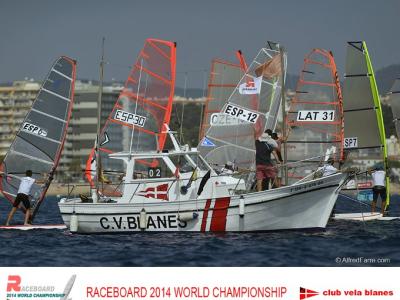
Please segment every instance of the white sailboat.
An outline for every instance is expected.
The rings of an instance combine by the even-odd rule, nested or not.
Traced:
[[[121,195],[100,198],[96,203],[79,198],[65,198],[60,201],[59,206],[62,218],[71,231],[82,233],[160,231],[192,231],[196,232],[257,231],[320,228],[325,227],[346,176],[340,173],[329,176],[263,192],[252,192],[247,189],[247,175],[217,173],[198,151],[179,144],[165,122],[163,134],[168,135],[173,145],[173,150],[165,150],[126,151],[110,154],[109,158],[122,162],[125,168],[125,174],[121,186]],[[265,128],[273,128],[276,123],[276,117],[279,106],[280,79],[282,75],[281,63],[285,58],[276,44],[274,48],[262,48],[220,113],[230,115],[232,121],[227,129],[235,137],[220,136],[216,127],[222,127],[221,124],[211,126],[206,135],[212,143],[221,143],[212,150],[215,159],[222,161],[231,155],[242,169],[246,166],[254,165],[254,132],[261,134]],[[147,172],[143,172],[143,162],[153,162],[147,167]],[[233,149],[234,153],[224,150]],[[133,123],[132,129],[138,125]]]

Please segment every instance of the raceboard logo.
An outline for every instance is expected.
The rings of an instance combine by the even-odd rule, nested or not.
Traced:
[[[37,135],[46,137],[47,135],[47,131],[43,129],[36,125],[26,122],[25,122],[22,127],[22,130],[29,133]]]
[[[262,77],[262,76],[254,78],[248,80],[247,82],[240,84],[239,89],[239,93],[244,95],[255,94],[260,94],[261,89]]]
[[[300,288],[300,300],[306,299],[312,297],[319,295],[319,293],[315,291],[301,287]]]
[[[146,121],[146,117],[145,117],[131,113],[121,110],[116,110],[116,112],[114,118],[114,119],[128,124],[135,125],[140,127],[144,127]]]
[[[57,291],[55,285],[27,285],[23,284],[21,275],[9,275],[7,285],[7,300],[18,299],[44,298],[49,299],[73,299],[69,295],[73,287],[77,275],[72,275],[65,286],[63,292]]]

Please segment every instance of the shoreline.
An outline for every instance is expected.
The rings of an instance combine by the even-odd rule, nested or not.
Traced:
[[[73,183],[69,184],[57,183],[52,183],[49,188],[46,194],[48,196],[58,196],[62,197],[63,196],[67,196],[73,187],[73,191],[72,195],[85,194],[90,194],[90,188],[88,184],[82,183]]]

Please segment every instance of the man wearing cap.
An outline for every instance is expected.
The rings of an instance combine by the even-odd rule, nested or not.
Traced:
[[[269,187],[269,183],[274,181],[276,174],[276,169],[271,158],[271,153],[273,154],[278,163],[281,163],[276,152],[278,147],[277,143],[271,138],[272,130],[266,130],[259,138],[255,140],[256,156],[256,171],[257,187],[257,191],[267,190]]]

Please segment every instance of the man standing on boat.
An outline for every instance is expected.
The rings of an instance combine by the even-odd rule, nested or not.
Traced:
[[[369,174],[371,174],[373,181],[373,196],[372,207],[371,212],[374,213],[375,211],[377,201],[379,196],[381,197],[382,204],[381,205],[381,214],[384,215],[386,204],[386,200],[387,196],[385,183],[386,175],[385,171],[380,167],[379,167],[374,170],[369,170]]]
[[[271,157],[271,152],[279,164],[281,162],[276,152],[278,147],[277,143],[271,138],[272,130],[266,130],[259,138],[255,140],[256,156],[256,171],[257,187],[257,191],[267,190],[271,181],[273,182],[276,176],[276,168],[273,163]]]
[[[44,181],[37,181],[33,178],[32,177],[32,172],[31,170],[27,170],[25,174],[26,176],[21,178],[21,181],[18,190],[17,195],[13,203],[13,206],[7,218],[6,225],[7,226],[9,226],[9,224],[18,208],[21,202],[22,202],[25,207],[26,211],[25,216],[24,225],[29,225],[30,211],[30,203],[29,198],[33,184],[36,182],[38,184],[44,183]]]
[[[277,147],[276,152],[280,162],[283,162],[281,151],[282,138],[278,136],[278,134],[277,132],[273,132],[271,136],[273,140],[277,143]],[[281,187],[282,177],[282,167],[277,169],[277,176],[275,179],[274,186],[272,187],[277,188]]]

